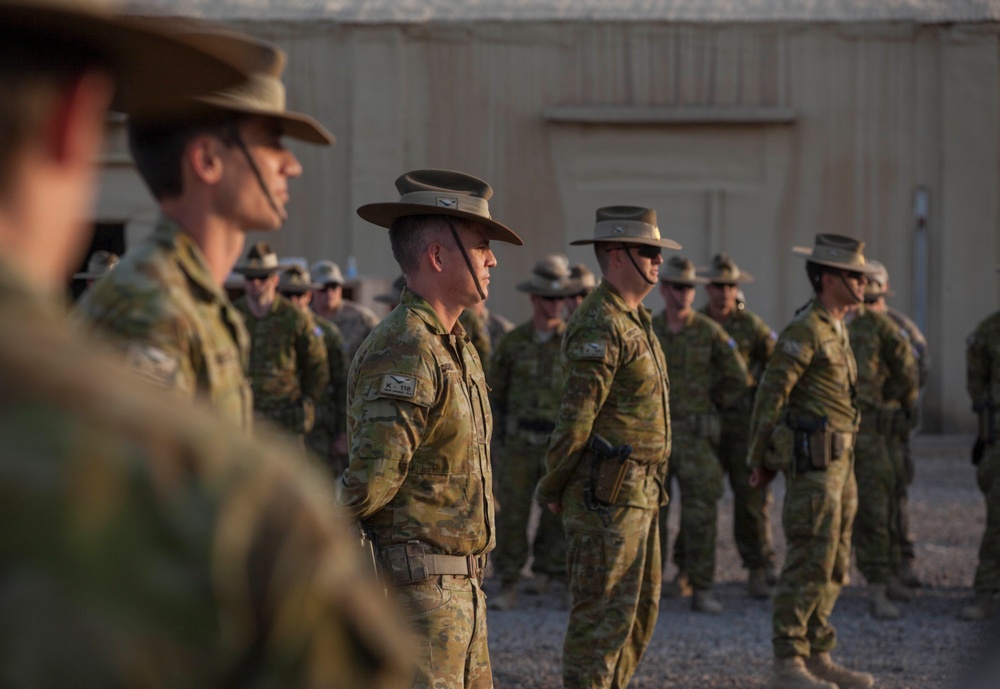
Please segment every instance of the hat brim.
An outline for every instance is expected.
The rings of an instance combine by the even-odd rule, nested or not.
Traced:
[[[691,279],[671,277],[662,276],[658,278],[661,283],[666,283],[681,284],[690,286],[699,285],[706,285],[710,281],[704,278],[696,277]]]
[[[482,225],[486,230],[487,238],[520,246],[524,244],[519,236],[503,224],[476,214],[456,209],[420,204],[393,202],[384,202],[363,205],[357,209],[357,214],[363,219],[380,227],[389,228],[395,220],[404,217],[436,215],[441,215],[461,218]]]
[[[812,258],[812,247],[792,247],[792,254],[811,262],[825,266],[837,268],[853,272],[859,272],[868,276],[873,275],[877,272],[877,268],[867,265],[857,265]]]
[[[234,267],[232,271],[246,277],[267,277],[271,275],[283,272],[287,270],[290,266],[280,266],[278,267],[265,269],[253,268],[248,268]]]
[[[567,297],[577,293],[579,290],[569,286],[556,290],[546,290],[534,285],[529,281],[525,281],[516,285],[516,290],[531,295],[547,297]]]
[[[278,112],[264,108],[257,108],[241,104],[231,103],[223,97],[207,97],[199,99],[199,110],[213,110],[218,109],[231,112],[264,117],[275,120],[281,124],[283,134],[291,138],[319,145],[332,145],[336,143],[335,137],[321,124],[314,118],[306,114],[290,111]]]
[[[679,243],[673,240],[664,238],[658,239],[638,237],[609,237],[605,238],[595,238],[575,240],[568,243],[571,245],[581,245],[602,243],[634,244],[639,245],[656,246],[662,249],[680,250],[682,247]]]
[[[739,278],[733,279],[728,279],[709,275],[710,269],[706,267],[697,269],[698,276],[705,278],[709,284],[716,284],[733,285],[746,284],[754,282],[756,278],[751,274],[741,270]]]

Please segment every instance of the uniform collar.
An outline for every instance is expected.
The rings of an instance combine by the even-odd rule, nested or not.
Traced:
[[[404,287],[400,299],[400,306],[406,307],[408,311],[422,319],[433,333],[440,335],[448,335],[465,336],[465,329],[457,319],[452,331],[447,330],[432,307],[423,297]]]
[[[221,289],[215,282],[201,248],[195,242],[175,220],[161,214],[153,233],[154,241],[164,246],[172,249],[181,268],[188,277],[199,289],[207,300],[228,301]]]
[[[602,280],[594,291],[601,291],[606,295],[605,301],[624,313],[641,326],[648,326],[651,322],[650,312],[641,302],[635,310],[630,307],[616,287],[606,280]]]

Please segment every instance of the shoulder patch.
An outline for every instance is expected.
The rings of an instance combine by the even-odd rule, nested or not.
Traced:
[[[771,329],[769,333],[769,336],[771,340],[777,341],[778,337],[778,335],[775,330]]]
[[[906,340],[911,340],[910,335],[908,331],[904,328],[900,328],[899,327],[898,332],[901,337]]]
[[[415,377],[387,373],[382,376],[380,391],[381,394],[395,397],[414,398],[416,393],[417,381]]]
[[[147,345],[132,345],[128,348],[126,359],[128,366],[141,377],[156,384],[172,387],[175,383],[180,366],[178,359],[159,348]]]
[[[323,330],[318,325],[313,327],[313,334],[318,337],[322,338],[323,336]]]
[[[732,337],[729,337],[727,341],[728,346],[732,349],[736,349],[737,345],[735,341]]]
[[[798,358],[802,352],[802,345],[798,342],[791,340],[786,340],[782,346],[783,351],[789,355]]]
[[[606,352],[606,344],[599,342],[587,342],[582,344],[580,351],[581,358],[590,359],[604,359]]]

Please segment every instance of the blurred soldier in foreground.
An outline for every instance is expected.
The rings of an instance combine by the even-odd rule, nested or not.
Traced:
[[[247,54],[252,63],[251,88],[242,86],[188,101],[182,112],[159,111],[136,115],[129,120],[129,146],[140,174],[159,205],[160,214],[153,234],[128,252],[113,273],[97,283],[81,301],[78,312],[101,332],[110,336],[124,352],[128,362],[140,374],[190,399],[196,396],[208,400],[224,418],[249,430],[252,423],[253,399],[245,372],[250,347],[245,327],[222,287],[241,252],[248,230],[278,230],[285,220],[289,180],[302,174],[301,164],[282,142],[283,135],[327,146],[334,138],[310,117],[286,110],[281,79],[286,57],[277,47],[265,43],[226,36],[214,40]]]
[[[487,297],[491,270],[496,264],[490,240],[522,244],[516,234],[490,217],[488,203],[493,188],[473,176],[446,170],[417,170],[396,179],[400,201],[362,205],[357,214],[373,224],[388,228],[392,252],[406,279],[399,306],[375,328],[354,358],[348,383],[350,466],[341,479],[340,501],[350,515],[364,521],[376,537],[385,573],[421,639],[416,688],[462,687],[469,689],[493,687],[486,624],[486,599],[481,587],[487,553],[495,547],[493,488],[489,449],[492,425],[486,380],[478,357],[458,320],[462,311]]]
[[[734,340],[714,321],[692,309],[696,284],[705,284],[708,280],[697,276],[693,263],[685,257],[673,256],[660,269],[660,291],[665,303],[665,311],[652,319],[652,326],[664,351],[672,387],[670,402],[671,429],[675,437],[667,483],[676,478],[680,491],[680,530],[675,540],[674,559],[678,572],[672,595],[688,594],[683,588],[691,587],[692,610],[716,614],[722,612],[722,604],[713,593],[716,553],[718,500],[723,496],[723,469],[717,454],[721,437],[720,410],[728,409],[747,392],[750,384],[749,374]],[[667,529],[669,504],[660,510],[660,534],[663,562],[667,560],[668,538]]]
[[[313,429],[316,403],[324,397],[329,379],[327,352],[322,333],[309,313],[299,309],[277,293],[279,274],[284,270],[270,246],[262,241],[251,246],[245,261],[234,269],[245,277],[245,295],[234,303],[244,320],[250,339],[248,373],[253,387],[254,409],[261,415],[301,438]]]
[[[306,447],[318,457],[331,471],[337,479],[346,467],[347,446],[346,437],[346,378],[347,372],[346,345],[337,326],[310,311],[309,306],[312,296],[319,285],[310,280],[310,273],[298,265],[292,265],[282,272],[279,281],[279,294],[313,320],[322,333],[327,355],[329,379],[325,393],[317,400],[314,428],[306,435]]]
[[[498,515],[497,558],[502,590],[493,607],[504,611],[515,606],[521,569],[527,562],[530,547],[533,557],[532,592],[543,593],[553,580],[564,583],[566,578],[566,551],[560,518],[546,510],[542,510],[533,546],[529,544],[527,530],[535,486],[545,471],[545,455],[562,398],[564,379],[560,351],[565,328],[561,315],[569,273],[566,257],[551,255],[536,264],[529,280],[517,285],[517,289],[530,295],[533,319],[516,328],[501,339],[489,372],[497,445],[498,499],[502,507]]]
[[[239,431],[199,405],[185,405],[147,384],[95,347],[86,335],[69,330],[57,298],[88,237],[86,219],[95,195],[95,161],[101,151],[107,108],[118,85],[119,106],[128,111],[169,110],[181,99],[234,84],[240,76],[234,68],[193,46],[203,44],[241,65],[240,53],[226,54],[218,41],[179,35],[171,25],[122,19],[109,14],[105,2],[0,2],[0,116],[4,132],[0,163],[0,432],[5,442],[0,458],[0,516],[5,526],[0,545],[0,645],[4,687],[152,687],[257,686],[400,687],[406,680],[403,644],[378,592],[363,578],[354,545],[329,507],[330,488],[286,447],[246,441]]]
[[[630,206],[598,208],[593,239],[577,240],[570,244],[593,244],[604,280],[585,300],[567,325],[563,343],[563,361],[567,382],[546,460],[547,472],[536,488],[536,499],[562,518],[567,541],[567,565],[572,603],[563,650],[563,686],[626,688],[646,649],[656,626],[661,584],[661,563],[657,514],[667,498],[665,486],[671,444],[667,368],[660,345],[652,329],[650,312],[640,303],[656,284],[663,248],[678,249],[678,243],[660,237],[654,210]]]
[[[344,278],[338,264],[325,260],[314,263],[310,272],[316,286],[313,290],[312,309],[319,316],[337,326],[346,344],[347,363],[348,367],[360,345],[378,323],[379,319],[370,309],[343,297]]]
[[[881,619],[897,619],[901,613],[891,600],[908,600],[913,596],[896,575],[901,567],[898,504],[906,483],[906,473],[897,446],[908,433],[914,419],[918,390],[917,365],[905,334],[890,318],[866,306],[882,292],[881,284],[871,279],[865,289],[865,304],[854,307],[845,318],[852,348],[858,367],[858,403],[861,419],[855,447],[855,473],[858,486],[858,511],[854,528],[854,544],[858,566],[868,583],[870,608],[874,617]]]
[[[567,320],[573,315],[583,301],[597,286],[597,281],[592,271],[585,264],[582,263],[572,266],[570,272],[571,288],[571,292],[564,302],[566,312],[565,316]]]
[[[734,540],[744,566],[748,571],[747,590],[753,598],[768,599],[772,592],[770,588],[776,581],[770,519],[771,494],[768,487],[752,487],[749,482],[750,470],[746,462],[750,429],[750,419],[756,386],[773,351],[777,335],[761,318],[738,301],[740,285],[752,282],[754,277],[741,269],[726,253],[713,256],[712,263],[699,274],[708,280],[706,287],[708,302],[701,312],[720,324],[735,342],[752,379],[752,386],[735,404],[720,410],[721,434],[718,456],[728,476],[733,495],[733,530]]]
[[[973,455],[979,488],[984,494],[986,506],[986,524],[979,552],[979,561],[974,579],[975,599],[961,611],[961,618],[972,620],[984,619],[995,614],[997,597],[1000,592],[1000,311],[984,320],[969,337],[967,343],[967,389],[971,399],[973,411],[978,415],[979,431]]]
[[[775,660],[770,689],[829,689],[873,686],[871,674],[853,671],[834,662],[829,654],[836,645],[836,631],[829,621],[850,563],[852,525],[857,511],[857,487],[854,474],[854,442],[859,423],[857,366],[842,319],[851,307],[862,302],[867,271],[861,243],[854,238],[831,234],[817,234],[814,248],[795,247],[792,254],[806,258],[806,272],[815,295],[782,333],[765,370],[755,398],[748,462],[752,469],[751,480],[756,487],[768,484],[778,470],[784,472],[787,485],[782,518],[788,550],[773,602],[773,648]]]

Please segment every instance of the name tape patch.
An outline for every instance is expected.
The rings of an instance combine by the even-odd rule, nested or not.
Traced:
[[[606,352],[606,347],[605,343],[593,342],[583,343],[581,351],[581,357],[591,359],[603,359]]]
[[[127,362],[130,368],[142,377],[152,382],[169,387],[174,385],[179,369],[179,361],[163,350],[152,346],[134,345],[128,349]]]
[[[382,394],[399,397],[412,398],[415,396],[417,380],[413,377],[391,374],[383,374],[380,390]]]

